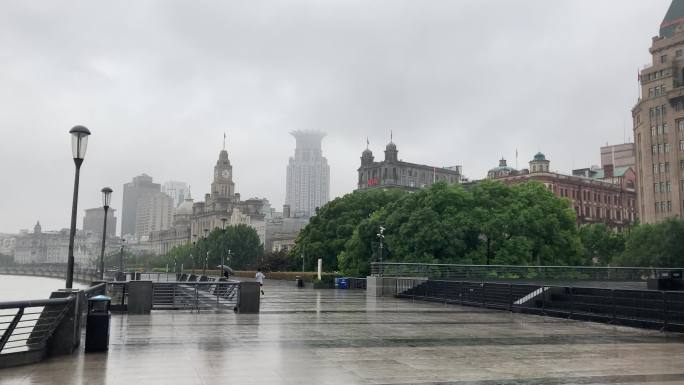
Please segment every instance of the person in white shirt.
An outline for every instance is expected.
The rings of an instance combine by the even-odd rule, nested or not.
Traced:
[[[256,274],[255,275],[255,280],[260,283],[261,294],[264,295],[263,286],[263,280],[265,277],[265,276],[261,271],[261,269],[258,269]]]

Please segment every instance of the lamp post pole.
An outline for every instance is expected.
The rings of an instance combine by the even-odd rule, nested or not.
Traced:
[[[87,146],[88,137],[91,133],[85,126],[74,126],[69,132],[72,136],[72,153],[75,166],[75,172],[71,219],[70,234],[69,239],[66,284],[66,289],[71,289],[73,285],[74,255],[74,241],[76,229],[76,220],[78,201],[79,180],[80,174],[80,168],[84,158]]]
[[[193,234],[193,253],[190,254],[192,265],[192,273],[194,276],[195,270],[195,264],[194,255],[197,243],[197,234]]]
[[[224,257],[225,255],[224,249],[225,245],[225,230],[226,226],[227,218],[222,218],[221,220],[222,224],[221,243],[221,271],[219,275],[219,280],[223,275],[223,274],[225,263]]]
[[[100,270],[99,279],[102,280],[104,279],[104,257],[106,241],[107,220],[107,216],[111,198],[112,188],[106,187],[101,190],[103,197],[104,219],[103,227],[103,231],[101,251],[100,262]]]
[[[119,261],[119,265],[118,270],[120,274],[122,274],[124,269],[124,253],[125,239],[122,239],[122,243],[120,247]]]
[[[207,243],[207,238],[209,230],[205,228],[203,231],[204,231],[204,243],[206,250],[205,256],[205,260],[203,266],[203,270],[202,275],[206,275],[206,268],[208,260],[209,252],[209,246]]]
[[[383,272],[383,248],[384,232],[385,228],[382,226],[379,227],[379,232],[377,236],[379,240],[379,249],[380,255],[379,260],[380,264],[379,269],[379,275],[382,276]]]

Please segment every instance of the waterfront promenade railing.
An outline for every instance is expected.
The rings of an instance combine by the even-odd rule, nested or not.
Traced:
[[[76,295],[62,298],[22,301],[0,302],[0,360],[3,360],[3,355],[25,353],[32,354],[36,351],[40,356],[46,348],[47,342],[58,325],[76,301]]]
[[[192,281],[180,282],[152,281],[152,310],[234,310],[238,304],[240,285],[239,281],[228,281],[209,280],[205,281]],[[113,281],[107,283],[107,289],[106,294],[112,298],[112,310],[117,311],[126,311],[129,301],[129,287],[132,281]]]
[[[483,265],[434,264],[412,263],[372,262],[371,267],[371,274],[376,276],[381,275],[385,277],[419,277],[432,279],[453,280],[502,281],[518,280],[523,281],[551,282],[556,281],[590,281],[599,282],[603,281],[638,282],[645,282],[650,278],[656,278],[659,273],[674,270],[684,270],[684,268],[619,267],[552,266]]]
[[[684,332],[684,292],[678,291],[611,289],[607,288],[484,282],[476,281],[430,280],[407,278],[395,278],[395,292],[397,297],[438,302],[482,307],[519,312],[642,327],[649,327],[680,332]]]

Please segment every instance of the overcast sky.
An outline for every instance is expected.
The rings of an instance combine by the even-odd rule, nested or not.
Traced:
[[[637,70],[650,61],[648,49],[669,4],[670,0],[501,0],[405,1],[401,0],[285,1],[3,1],[0,5],[0,232],[15,232],[40,220],[47,231],[69,226],[74,171],[68,129],[79,123],[93,132],[81,174],[79,228],[84,209],[100,206],[100,188],[110,186],[114,189],[113,208],[121,208],[122,185],[144,171],[160,183],[171,179],[190,183],[195,199],[207,194],[225,130],[237,190],[244,197],[266,197],[279,210],[285,198],[286,165],[295,145],[289,131],[314,129],[328,132],[322,147],[331,167],[331,197],[339,196],[354,190],[359,158],[369,136],[371,148],[380,159],[392,129],[400,159],[437,166],[463,165],[465,176],[481,180],[503,155],[513,167],[517,147],[521,169],[536,151],[547,153],[553,170],[564,171],[600,163],[599,146],[632,137],[630,110],[637,98]]]

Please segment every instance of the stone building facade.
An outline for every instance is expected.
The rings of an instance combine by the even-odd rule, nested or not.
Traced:
[[[559,197],[568,199],[570,205],[575,211],[578,225],[596,223],[603,223],[610,228],[621,231],[632,225],[637,217],[635,182],[636,174],[633,169],[629,168],[618,176],[614,175],[612,165],[601,170],[593,175],[566,175],[550,171],[550,161],[541,153],[537,153],[529,163],[529,169],[519,170],[511,169],[506,175],[498,176],[494,170],[498,170],[502,165],[489,171],[490,179],[499,180],[507,184],[517,184],[532,180],[541,182],[552,192]]]
[[[268,201],[258,198],[251,198],[242,202],[239,193],[235,193],[235,184],[232,178],[233,174],[227,151],[224,149],[219,153],[219,158],[214,168],[214,177],[211,187],[211,193],[205,195],[205,201],[193,203],[193,212],[190,218],[190,231],[192,236],[200,237],[204,235],[204,229],[211,230],[222,227],[222,219],[226,219],[226,225],[232,225],[245,224],[255,228],[263,244],[265,237],[265,207]]]
[[[64,229],[57,231],[43,231],[39,222],[35,225],[33,233],[23,232],[16,236],[15,240],[14,261],[19,264],[67,264],[69,239],[69,229]],[[76,265],[82,267],[94,267],[101,253],[101,234],[98,236],[79,230],[75,233],[74,244],[74,257]],[[110,239],[106,244],[105,253],[109,254],[118,250],[120,246],[120,239]]]
[[[376,162],[371,150],[367,149],[362,152],[361,165],[358,169],[358,190],[378,188],[400,188],[408,190],[417,190],[431,185],[437,182],[460,183],[461,177],[460,167],[436,167],[406,162],[399,159],[396,145],[391,141],[386,145],[384,161]]]
[[[638,178],[638,206],[640,220],[645,223],[655,223],[671,217],[682,217],[684,213],[684,1],[674,0],[671,5],[661,25],[658,36],[653,37],[649,51],[652,57],[651,64],[640,71],[641,96],[632,110],[634,135],[636,147],[636,170]]]

